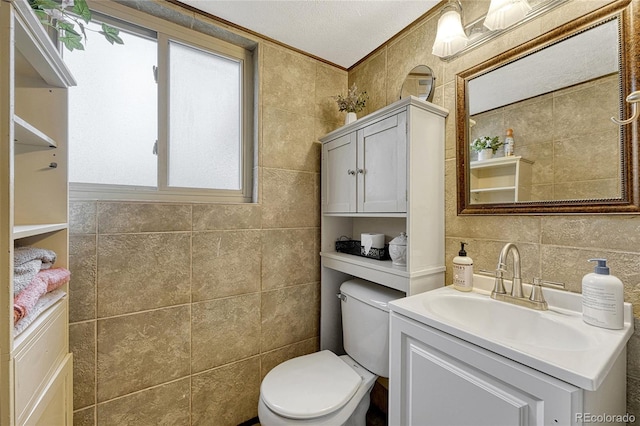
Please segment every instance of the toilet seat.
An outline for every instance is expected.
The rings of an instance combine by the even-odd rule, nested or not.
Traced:
[[[280,364],[268,373],[261,385],[261,399],[269,409],[281,416],[293,419],[310,419],[327,415],[341,408],[354,396],[362,381],[362,377],[336,355],[328,350],[315,353],[295,358]]]

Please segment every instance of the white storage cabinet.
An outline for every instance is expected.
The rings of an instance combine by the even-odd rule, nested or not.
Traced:
[[[323,144],[322,155],[321,282],[321,348],[341,352],[340,302],[336,297],[340,284],[353,277],[359,277],[404,292],[409,295],[444,286],[444,149],[445,117],[449,114],[445,109],[410,96],[339,128],[320,139]],[[336,252],[334,242],[343,235],[359,241],[360,234],[366,232],[384,233],[387,243],[402,232],[407,232],[407,266],[393,266],[391,260],[384,261]]]
[[[14,339],[13,318],[13,258],[15,245],[29,245],[53,250],[58,255],[54,267],[68,267],[67,100],[67,88],[76,83],[26,0],[0,0],[0,253],[0,372],[0,425],[72,425],[72,356],[69,352],[68,335],[68,298],[64,297],[48,308],[18,336]],[[62,288],[68,295],[68,284]]]

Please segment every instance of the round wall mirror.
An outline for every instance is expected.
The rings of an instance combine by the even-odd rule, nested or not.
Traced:
[[[405,79],[402,85],[400,99],[404,98],[408,96],[414,96],[426,101],[431,102],[433,97],[435,84],[435,77],[431,68],[425,65],[418,65],[411,70]]]

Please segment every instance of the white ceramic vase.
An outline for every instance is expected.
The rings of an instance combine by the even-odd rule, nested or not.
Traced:
[[[490,159],[493,157],[493,150],[489,148],[490,149],[485,149],[478,152],[478,161],[482,161]]]
[[[357,116],[355,112],[347,112],[347,114],[345,120],[345,125],[356,121],[357,120]]]

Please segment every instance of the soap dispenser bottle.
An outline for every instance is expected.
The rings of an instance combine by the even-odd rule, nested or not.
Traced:
[[[467,292],[472,290],[473,286],[473,260],[469,257],[468,257],[464,247],[467,243],[461,241],[461,248],[457,256],[453,260],[453,285],[455,289]]]
[[[606,259],[590,259],[589,262],[598,262],[594,272],[584,276],[582,282],[582,301],[583,321],[589,324],[600,327],[610,329],[622,329],[624,325],[623,302],[623,284],[618,278],[610,274],[609,268],[606,263]]]

